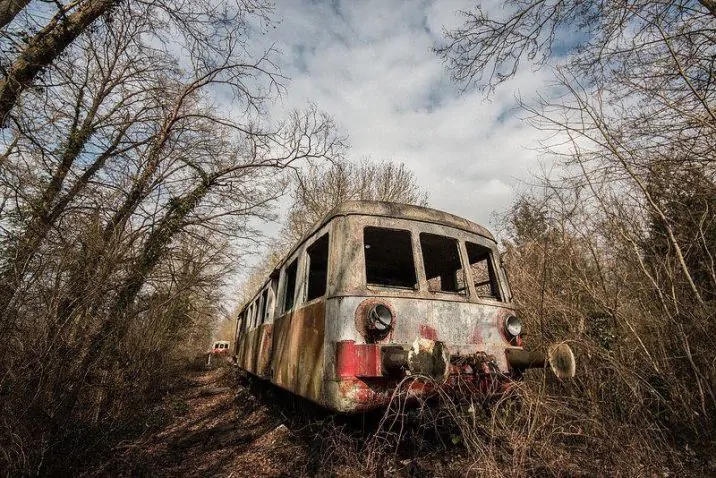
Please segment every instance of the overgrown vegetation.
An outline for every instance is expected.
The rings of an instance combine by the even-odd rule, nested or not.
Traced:
[[[312,107],[275,124],[266,119],[264,104],[282,90],[284,79],[272,61],[274,51],[252,54],[251,35],[272,25],[272,5],[258,0],[175,2],[96,0],[34,4],[22,0],[0,4],[2,38],[0,204],[0,468],[16,475],[78,470],[84,460],[143,430],[127,427],[153,415],[151,405],[178,377],[183,364],[206,346],[220,309],[222,286],[255,236],[252,220],[273,218],[270,205],[290,186],[295,202],[276,251],[297,239],[332,206],[345,199],[378,199],[425,204],[426,196],[407,167],[367,162],[357,165],[341,161],[344,147],[329,117]],[[715,471],[709,459],[716,451],[716,322],[716,200],[714,74],[716,9],[711,1],[599,2],[511,0],[498,14],[475,8],[437,51],[464,87],[495,88],[516,73],[522,60],[554,67],[558,97],[525,106],[536,127],[555,134],[547,150],[560,172],[520,198],[503,219],[505,260],[517,306],[527,328],[529,348],[567,339],[577,353],[577,379],[564,383],[531,373],[513,394],[489,406],[446,396],[416,411],[417,421],[408,424],[400,393],[370,438],[322,423],[312,459],[301,472],[354,470],[367,475],[397,471],[395,457],[445,450],[457,458],[443,470],[492,476],[695,474]],[[580,31],[566,54],[553,43],[566,28]],[[299,175],[286,175],[300,164],[310,166]],[[260,266],[271,269],[279,251]],[[186,404],[176,402],[175,413],[186,413]],[[250,280],[245,293],[256,292]]]
[[[128,424],[140,423],[146,408],[169,386],[184,361],[207,347],[214,321],[221,314],[222,286],[239,261],[242,249],[257,237],[251,222],[272,217],[271,202],[282,194],[286,171],[306,162],[340,158],[343,148],[330,119],[312,106],[277,123],[267,120],[264,104],[283,88],[283,78],[272,62],[274,51],[251,54],[251,34],[271,24],[271,4],[259,1],[193,2],[151,2],[82,0],[78,2],[36,4],[19,14],[28,2],[3,3],[3,78],[0,82],[0,114],[3,120],[0,163],[0,377],[0,468],[11,473],[42,474],[69,470],[121,437]]]
[[[714,262],[716,189],[713,68],[715,11],[711,2],[576,2],[558,0],[533,2],[509,1],[501,13],[478,8],[466,13],[463,26],[447,34],[447,43],[438,49],[456,80],[489,91],[517,72],[521,60],[554,67],[556,87],[563,97],[525,106],[535,126],[554,134],[545,151],[559,166],[560,175],[542,178],[541,185],[522,197],[505,217],[506,261],[515,298],[530,334],[528,344],[539,347],[555,340],[573,340],[580,366],[574,383],[536,402],[531,421],[538,428],[564,432],[563,423],[577,423],[575,438],[587,441],[593,454],[606,462],[604,472],[640,475],[650,471],[632,467],[636,463],[678,468],[684,449],[705,449],[704,460],[713,451],[716,425],[716,353],[713,345],[716,281]],[[565,55],[553,55],[554,42],[567,27],[579,31],[574,49]],[[536,394],[536,384],[527,381],[527,390]],[[568,439],[560,448],[571,451]]]

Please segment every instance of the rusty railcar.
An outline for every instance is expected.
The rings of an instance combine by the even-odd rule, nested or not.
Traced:
[[[386,406],[397,384],[410,374],[428,378],[411,382],[411,395],[430,394],[436,386],[450,387],[457,380],[473,383],[477,392],[498,389],[520,375],[525,368],[542,366],[549,361],[556,374],[574,374],[574,356],[566,345],[554,347],[548,360],[543,354],[525,351],[521,346],[521,324],[514,311],[510,291],[494,237],[484,227],[454,215],[428,208],[385,202],[357,201],[342,203],[323,218],[273,272],[255,296],[240,312],[236,336],[235,360],[247,372],[334,411],[352,413]]]

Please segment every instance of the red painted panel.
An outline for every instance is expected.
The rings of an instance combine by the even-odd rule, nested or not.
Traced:
[[[378,377],[382,375],[381,368],[381,358],[380,347],[375,344],[357,344],[352,340],[344,340],[336,343],[336,357],[335,366],[336,374],[339,378],[360,377]]]

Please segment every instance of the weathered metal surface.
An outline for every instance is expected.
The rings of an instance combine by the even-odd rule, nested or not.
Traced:
[[[407,367],[409,373],[413,375],[421,375],[426,376],[441,384],[447,381],[450,371],[450,355],[442,342],[420,337],[414,341],[408,355]]]
[[[273,339],[273,324],[266,324],[260,327],[259,348],[258,347],[257,360],[256,373],[263,378],[270,378],[271,374],[271,362]]]
[[[271,364],[273,371],[272,381],[279,386],[311,400],[320,401],[323,376],[325,301],[317,301],[276,319],[273,325],[273,350]]]
[[[367,377],[380,377],[382,374],[381,361],[381,346],[374,344],[357,344],[351,340],[341,341],[336,343],[336,376],[340,378]]]
[[[560,378],[573,378],[576,373],[576,360],[573,352],[569,346],[565,343],[561,343],[550,346],[548,353],[548,358],[550,366],[555,375]]]
[[[511,367],[517,370],[523,370],[529,368],[543,368],[548,364],[555,375],[560,378],[570,378],[575,376],[576,363],[574,355],[570,347],[566,343],[561,343],[550,346],[547,354],[537,351],[528,351],[517,348],[506,350],[506,356]]]
[[[395,311],[395,324],[391,340],[385,343],[403,345],[409,348],[418,337],[424,337],[425,331],[430,330],[431,341],[437,339],[446,345],[450,355],[469,355],[482,351],[496,356],[500,371],[505,372],[509,370],[504,354],[505,347],[510,347],[503,335],[501,319],[511,310],[503,307],[466,303],[439,302],[418,298],[386,297],[382,299],[388,301]],[[365,296],[329,298],[327,307],[329,319],[326,324],[326,340],[329,348],[331,342],[342,340],[352,340],[356,343],[366,343],[362,333],[355,325],[354,312]],[[326,379],[335,379],[328,375]],[[328,361],[331,354],[327,353]]]
[[[541,368],[545,366],[547,362],[547,358],[544,353],[537,351],[528,351],[520,349],[510,349],[506,351],[506,356],[511,367],[518,369],[537,368]]]
[[[242,334],[237,348],[240,366],[284,388],[337,411],[354,412],[383,406],[389,401],[397,384],[411,374],[432,376],[432,381],[409,380],[405,394],[415,397],[433,393],[436,386],[450,387],[468,380],[478,392],[487,393],[502,389],[512,370],[508,357],[519,356],[514,338],[505,336],[503,321],[514,312],[506,279],[500,265],[496,242],[484,228],[461,218],[430,209],[385,203],[357,202],[344,204],[335,209],[295,247],[280,267],[282,271],[277,297],[285,297],[285,266],[298,259],[294,310],[275,318],[269,312],[268,323]],[[468,280],[462,294],[431,291],[425,275],[419,237],[422,232],[456,239],[462,264],[469,264],[465,242],[469,241],[492,251],[499,298],[480,298],[472,280]],[[369,226],[410,231],[416,281],[413,289],[366,286],[364,228]],[[327,232],[330,236],[326,295],[305,304],[307,268],[306,246]],[[390,310],[391,320],[386,334],[370,334],[369,308],[379,303]],[[562,348],[559,357],[561,370],[569,371],[570,363]],[[275,308],[282,307],[278,299]]]

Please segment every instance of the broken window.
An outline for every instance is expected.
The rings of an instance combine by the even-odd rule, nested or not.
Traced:
[[[488,298],[501,300],[498,283],[491,257],[491,249],[469,242],[465,243],[469,261],[471,274],[477,296],[483,298]]]
[[[294,302],[296,282],[297,275],[298,259],[296,259],[285,269],[285,285],[284,290],[283,311],[285,312],[289,311],[293,308]]]
[[[275,312],[275,308],[277,304],[278,293],[277,293],[280,274],[280,269],[274,269],[270,276],[270,281],[269,286],[266,290],[267,295],[266,298],[267,302],[265,313],[264,322],[268,322],[272,321]]]
[[[465,281],[459,253],[459,245],[456,239],[444,236],[426,233],[420,233],[420,240],[425,272],[429,291],[455,293],[466,295]]]
[[[365,227],[364,232],[365,266],[367,284],[374,285],[415,289],[417,281],[416,277],[410,231],[404,230],[399,230],[374,227]]]
[[[235,339],[238,341],[245,329],[244,318],[245,313],[241,312],[237,318],[237,327]]]
[[[247,308],[242,314],[242,327],[245,332],[249,330],[250,326],[249,321],[249,312]]]
[[[323,296],[325,294],[327,282],[329,236],[326,234],[314,242],[311,246],[307,248],[307,252],[309,259],[308,286],[307,301]]]
[[[260,312],[258,316],[258,323],[259,325],[264,323],[265,319],[266,312],[268,299],[268,289],[265,289],[262,294],[260,303],[261,305]]]

